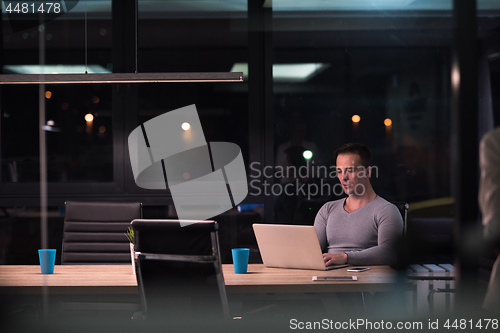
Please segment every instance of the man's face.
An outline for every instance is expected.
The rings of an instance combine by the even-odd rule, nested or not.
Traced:
[[[345,193],[350,196],[351,195],[362,196],[365,192],[367,183],[368,185],[371,169],[370,167],[366,168],[362,166],[359,155],[355,154],[343,154],[337,156],[336,164],[337,168],[337,174]]]

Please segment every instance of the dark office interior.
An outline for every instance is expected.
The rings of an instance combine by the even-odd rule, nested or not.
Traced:
[[[134,1],[82,0],[65,2],[74,9],[40,26],[33,17],[8,17],[3,4],[0,63],[2,74],[38,74],[43,66],[61,74],[76,70],[97,73],[244,72],[243,82],[134,83],[113,84],[42,84],[0,85],[0,265],[38,265],[37,250],[45,246],[57,250],[56,265],[60,264],[66,201],[141,202],[143,219],[177,219],[170,190],[149,190],[138,187],[133,177],[127,143],[130,132],[145,122],[167,112],[195,103],[207,142],[225,141],[237,144],[242,152],[249,184],[254,181],[245,200],[232,209],[212,218],[218,222],[222,264],[232,264],[231,247],[249,247],[251,263],[262,263],[251,225],[255,223],[312,225],[322,204],[345,196],[335,190],[336,177],[315,175],[297,180],[309,184],[328,184],[320,191],[287,195],[278,192],[279,185],[288,180],[275,171],[292,157],[284,155],[286,148],[294,145],[313,152],[308,165],[328,167],[335,165],[334,151],[345,142],[361,142],[370,148],[378,172],[371,182],[377,194],[390,201],[408,203],[407,228],[410,246],[404,264],[460,264],[463,281],[478,281],[478,298],[483,297],[495,257],[490,248],[467,257],[464,239],[481,235],[481,217],[477,199],[479,174],[478,149],[480,137],[500,124],[500,1],[476,0],[477,10],[471,14],[461,0],[355,1],[158,1],[140,0]],[[41,177],[40,135],[46,139],[46,180]],[[453,81],[456,69],[465,83],[458,89]],[[47,234],[42,230],[42,211],[47,213]],[[41,201],[41,183],[47,184],[46,201]],[[39,120],[40,102],[44,105],[45,119]],[[301,64],[310,71],[305,74],[298,71]],[[20,22],[30,27],[17,32]]]

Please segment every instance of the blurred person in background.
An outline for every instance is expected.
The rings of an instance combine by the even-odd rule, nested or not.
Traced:
[[[482,223],[484,227],[484,235],[487,242],[493,246],[497,257],[493,266],[486,296],[483,304],[483,308],[497,312],[500,311],[500,126],[494,130],[485,134],[480,143],[479,158],[481,174],[479,192],[479,203],[482,214]]]

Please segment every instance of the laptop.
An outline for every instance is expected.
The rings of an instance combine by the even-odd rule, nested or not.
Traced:
[[[259,249],[263,262],[266,267],[272,267],[302,269],[319,270],[330,270],[349,266],[349,264],[325,266],[325,264],[315,228],[313,226],[293,225],[265,224],[259,224],[255,223],[253,227]]]

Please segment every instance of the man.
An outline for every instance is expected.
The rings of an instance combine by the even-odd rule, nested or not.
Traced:
[[[319,210],[314,223],[321,247],[324,252],[323,256],[326,265],[342,264],[365,265],[394,265],[397,260],[396,245],[403,232],[403,223],[401,215],[397,207],[376,194],[371,185],[372,166],[371,155],[367,147],[361,144],[353,143],[348,143],[339,148],[335,153],[336,159],[337,174],[344,191],[349,196],[339,200],[328,202]]]
[[[479,160],[481,175],[479,193],[479,202],[482,213],[482,222],[484,226],[484,234],[488,243],[500,250],[500,128],[497,129],[485,134],[480,142]],[[500,308],[500,254],[497,258],[493,266],[486,297],[482,306],[486,309],[499,312]]]

